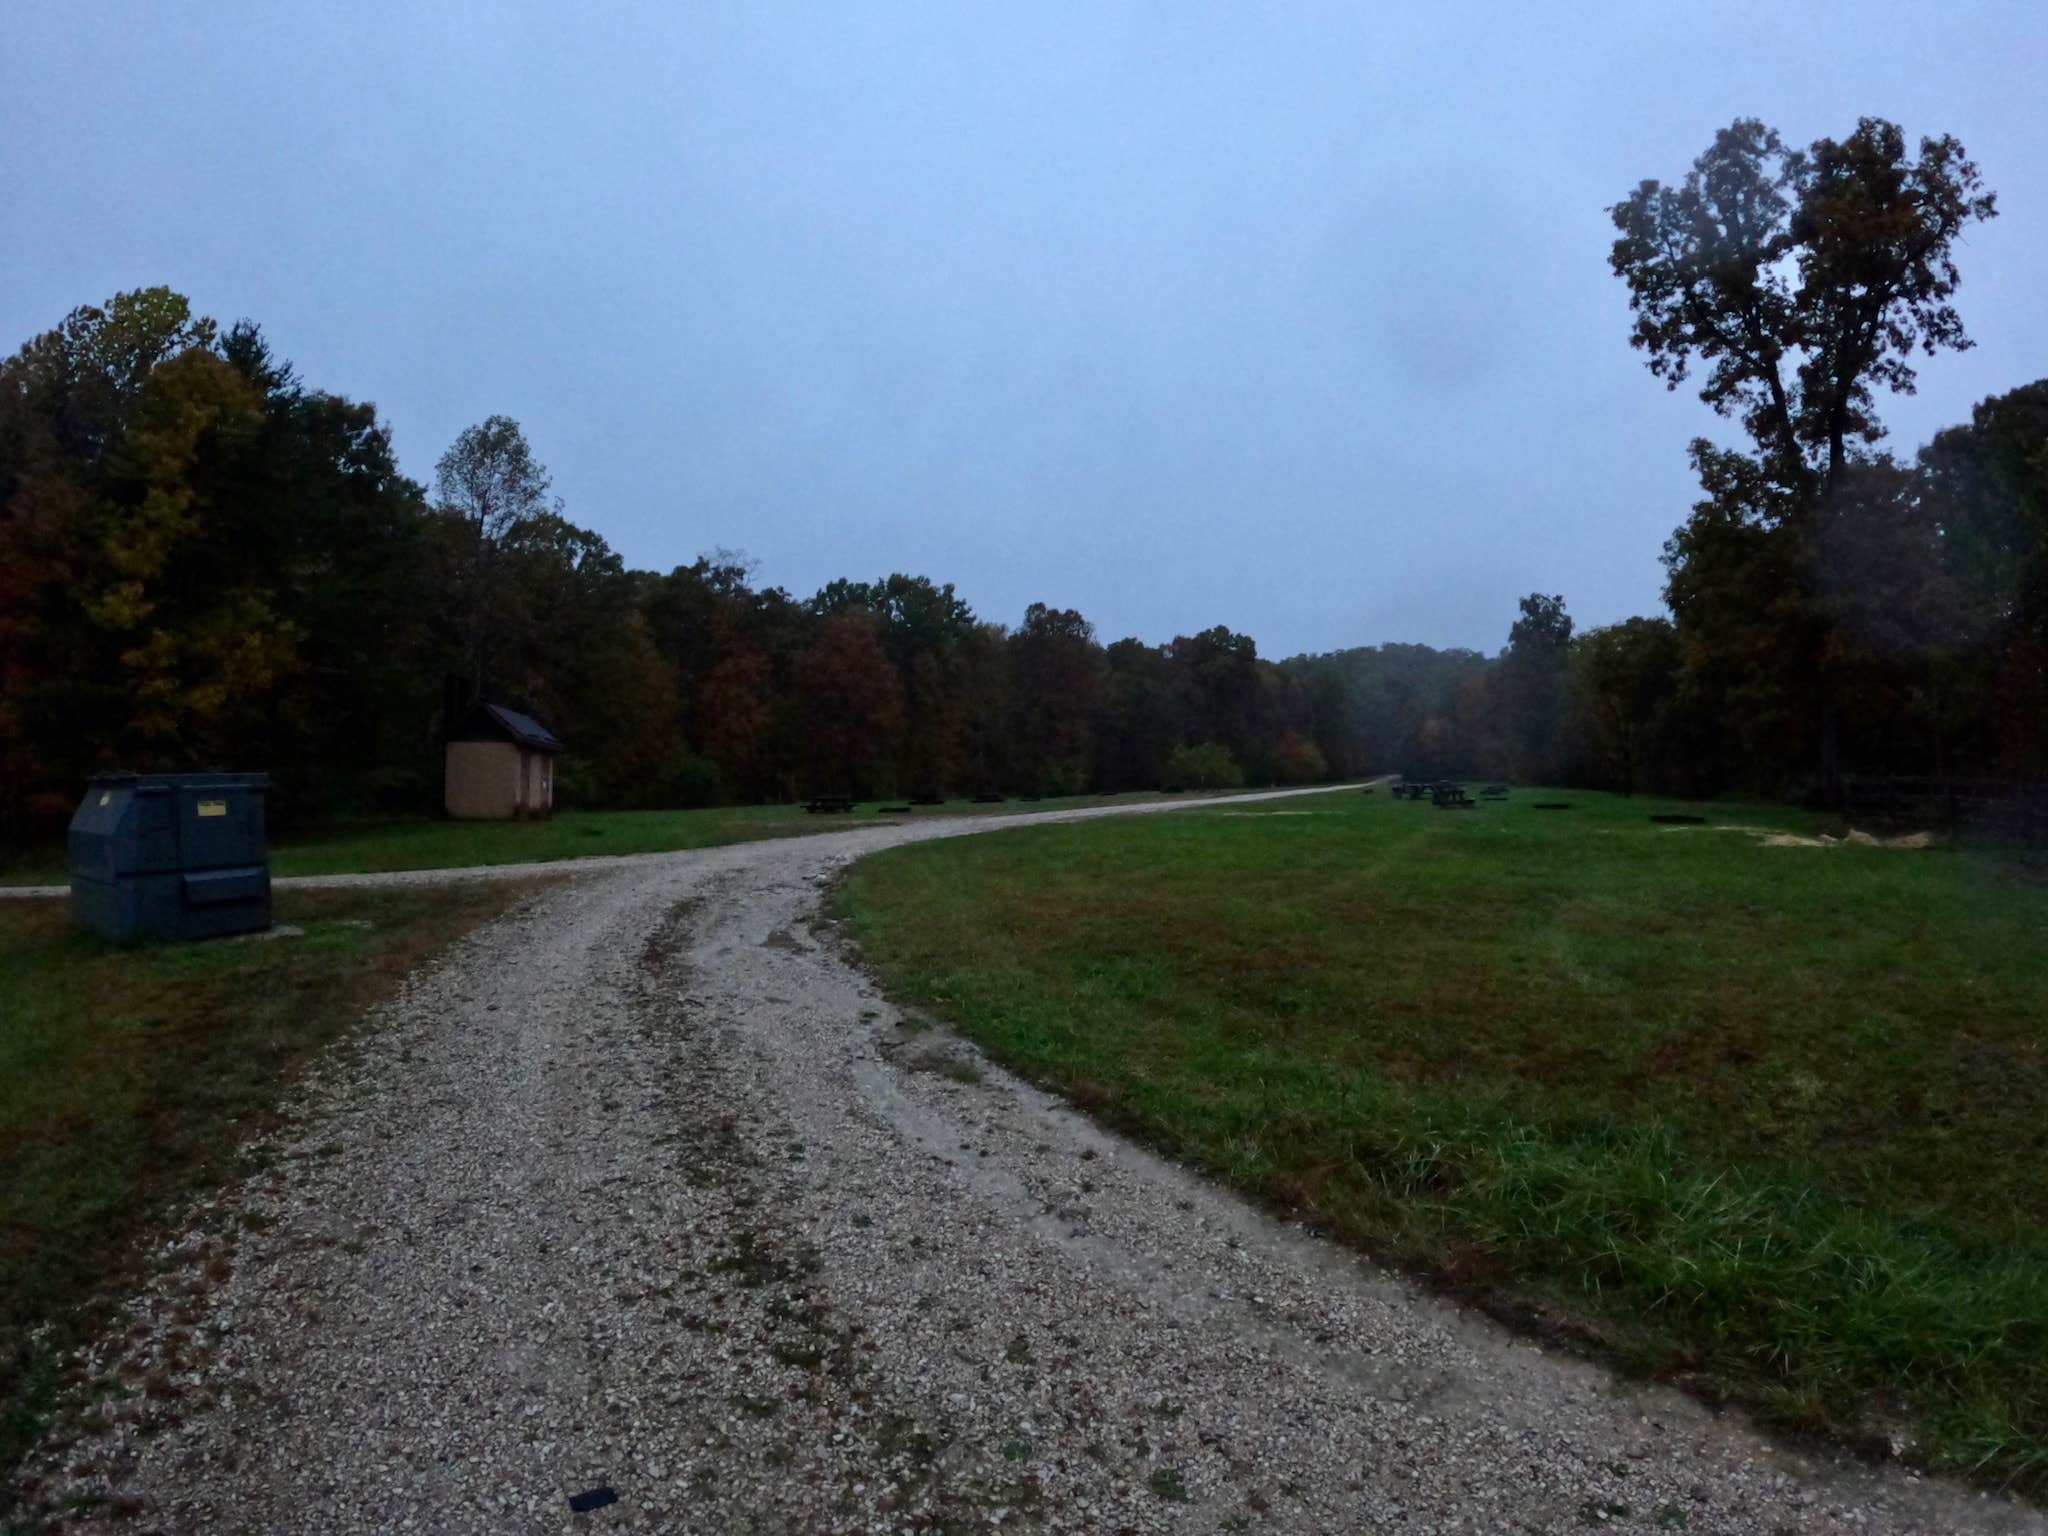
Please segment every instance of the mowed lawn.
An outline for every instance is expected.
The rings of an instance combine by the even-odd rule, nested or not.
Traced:
[[[553,861],[594,856],[677,851],[782,837],[811,835],[890,821],[964,815],[1001,815],[1130,803],[1164,796],[1131,794],[1118,796],[1083,796],[982,805],[960,799],[897,816],[878,817],[878,807],[902,802],[867,802],[844,814],[812,815],[800,805],[745,806],[653,811],[565,811],[545,821],[467,822],[421,817],[376,821],[349,821],[277,835],[271,849],[271,873],[280,877],[445,868]],[[63,850],[55,847],[0,868],[0,885],[63,884],[66,879]]]
[[[135,1273],[136,1245],[175,1204],[237,1173],[242,1140],[264,1125],[304,1065],[438,946],[531,894],[529,885],[511,882],[430,889],[280,893],[275,917],[305,929],[301,937],[115,948],[72,928],[62,901],[0,902],[0,1525],[5,1525],[7,1474],[37,1433],[57,1389],[60,1356],[95,1325],[94,1298]]]
[[[852,867],[836,906],[897,995],[953,1021],[995,1056],[1106,1119],[1497,1312],[1712,1396],[1749,1404],[1770,1421],[2035,1488],[2048,1484],[2048,885],[1994,856],[1939,849],[1769,847],[1736,826],[1803,828],[1804,819],[1759,808],[1688,807],[1575,793],[1457,813],[1360,793],[924,844],[878,854]],[[1664,828],[1655,810],[1697,810],[1720,828]]]

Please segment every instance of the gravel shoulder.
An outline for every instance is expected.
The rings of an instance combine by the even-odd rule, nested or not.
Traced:
[[[191,1217],[92,1370],[126,1394],[102,1396],[32,1470],[31,1499],[70,1529],[353,1532],[1338,1531],[2048,1532],[2038,1512],[1940,1483],[1773,1446],[1734,1418],[1552,1353],[1443,1303],[1096,1127],[945,1035],[902,1019],[818,925],[819,888],[853,857],[903,841],[1173,806],[893,827],[588,865],[453,949],[316,1076],[258,1173]],[[568,1500],[601,1488],[617,1501],[577,1515]]]

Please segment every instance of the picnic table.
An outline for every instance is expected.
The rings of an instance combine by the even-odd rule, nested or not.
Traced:
[[[1395,798],[1415,801],[1430,800],[1440,808],[1476,808],[1478,802],[1469,795],[1462,785],[1449,780],[1431,782],[1405,781],[1391,785],[1390,792]]]
[[[822,795],[814,797],[806,803],[805,810],[812,814],[839,814],[850,813],[854,807],[854,801],[850,796],[828,795]]]

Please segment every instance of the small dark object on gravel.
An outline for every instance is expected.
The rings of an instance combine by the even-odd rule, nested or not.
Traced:
[[[1548,811],[1553,810],[1567,810],[1573,807],[1567,802],[1532,802],[1532,809]]]
[[[1649,818],[1653,823],[1668,825],[1702,825],[1706,823],[1707,817],[1700,815],[1669,813],[1652,813]]]
[[[617,1493],[611,1488],[607,1486],[592,1489],[570,1497],[568,1501],[571,1511],[577,1513],[588,1512],[617,1502]]]

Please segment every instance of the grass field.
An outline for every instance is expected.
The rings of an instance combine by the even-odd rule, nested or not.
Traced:
[[[878,822],[877,806],[894,802],[868,802],[843,815],[810,815],[799,804],[667,811],[567,811],[541,822],[459,822],[438,818],[345,822],[277,837],[271,849],[271,873],[286,876],[449,868],[694,849],[764,839],[815,834]],[[978,805],[963,799],[917,809],[911,817],[1012,814],[1135,802],[1160,796],[1136,795],[1063,798]],[[62,884],[66,880],[62,848],[52,848],[0,868],[0,885]]]
[[[1180,1157],[1497,1312],[1788,1426],[2039,1489],[2048,1469],[2048,885],[1982,853],[1765,846],[1742,826],[1796,829],[1798,815],[1752,808],[1682,807],[1574,793],[1570,812],[1535,812],[1528,796],[1463,814],[1351,792],[1315,800],[1054,828],[892,850],[854,865],[834,902],[895,993],[949,1019],[1001,1061]],[[1721,829],[1653,826],[1650,811],[1703,812]]]
[[[261,1126],[306,1061],[391,989],[426,953],[523,897],[530,887],[511,883],[419,890],[282,893],[276,917],[305,929],[300,938],[115,949],[71,927],[62,902],[0,903],[0,1278],[0,1515],[8,1473],[32,1440],[53,1397],[59,1356],[96,1321],[90,1299],[132,1274],[136,1241],[175,1203],[234,1174],[243,1135]]]

